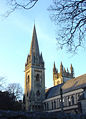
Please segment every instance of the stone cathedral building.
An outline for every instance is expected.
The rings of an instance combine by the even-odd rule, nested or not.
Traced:
[[[32,38],[31,46],[29,54],[27,57],[27,60],[25,66],[25,95],[24,93],[25,97],[25,109],[28,111],[38,111],[42,110],[42,103],[45,98],[45,71],[43,58],[42,56],[42,52],[40,55],[39,48],[37,37],[35,26],[34,24],[34,26]]]
[[[62,61],[60,67],[60,72],[58,72],[54,62],[53,73],[53,80],[54,86],[50,88],[45,90],[45,68],[44,61],[42,55],[42,53],[40,54],[38,42],[35,25],[34,25],[32,37],[32,40],[29,54],[27,57],[26,63],[25,66],[25,88],[23,100],[23,109],[29,112],[39,111],[50,112],[58,112],[63,111],[69,113],[69,112],[74,113],[86,113],[86,74],[80,76],[75,78],[74,75],[74,69],[71,63],[70,67],[70,73],[68,69],[66,70],[63,66]]]

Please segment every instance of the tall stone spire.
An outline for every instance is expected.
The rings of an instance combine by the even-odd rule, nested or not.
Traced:
[[[54,63],[53,70],[54,74],[56,71],[55,61]]]
[[[39,49],[37,37],[36,31],[35,24],[34,25],[33,32],[31,45],[30,51],[30,55],[32,55],[32,51],[34,56],[39,56]]]
[[[60,74],[62,77],[63,73],[63,66],[61,61],[60,68]]]
[[[74,70],[72,65],[71,63],[70,69],[72,77],[74,76]]]
[[[25,101],[24,106],[27,111],[42,111],[43,109],[42,102],[45,98],[45,73],[44,62],[43,58],[42,53],[40,55],[39,49],[37,37],[35,25],[34,26],[33,31],[31,44],[30,51],[29,56],[28,54],[27,60],[25,66],[25,95],[24,93],[25,97]]]

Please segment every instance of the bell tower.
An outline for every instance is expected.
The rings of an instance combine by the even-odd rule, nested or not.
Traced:
[[[24,95],[25,103],[25,110],[28,111],[42,111],[42,102],[45,98],[45,72],[44,63],[42,55],[42,52],[40,55],[39,48],[37,37],[35,25],[34,24],[32,39],[30,50],[30,52],[28,56],[27,55],[27,60],[25,66],[25,91]]]
[[[53,80],[54,86],[58,85],[62,83],[66,82],[66,81],[71,79],[74,78],[74,70],[72,65],[71,63],[70,69],[70,73],[68,69],[68,67],[66,71],[65,66],[64,68],[62,63],[61,61],[60,68],[60,72],[58,72],[58,70],[55,65],[55,64],[54,62],[53,71]]]

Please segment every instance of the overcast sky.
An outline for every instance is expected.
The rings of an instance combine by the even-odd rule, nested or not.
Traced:
[[[78,76],[86,73],[86,49],[80,49],[76,55],[71,55],[65,51],[58,50],[56,42],[56,30],[58,30],[54,24],[55,23],[52,23],[49,17],[49,13],[50,14],[47,10],[51,2],[51,0],[39,0],[35,7],[28,11],[22,10],[18,10],[12,14],[7,18],[3,20],[2,19],[0,16],[0,76],[4,76],[9,84],[10,83],[16,82],[21,84],[24,89],[24,82],[25,74],[24,76],[25,64],[26,60],[29,53],[32,38],[32,34],[34,23],[35,22],[36,29],[37,33],[38,40],[40,52],[42,52],[44,61],[45,61],[45,74],[46,86],[47,88],[53,86],[53,65],[55,60],[56,66],[57,67],[59,71],[59,69],[61,61],[62,61],[64,67],[70,69],[71,62],[74,68],[75,75],[76,77]],[[0,13],[5,10],[6,6],[3,4],[1,4],[2,2],[2,0],[0,0],[0,9]]]

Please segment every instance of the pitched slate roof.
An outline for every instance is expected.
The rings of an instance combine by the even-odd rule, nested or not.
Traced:
[[[70,80],[69,80],[62,86],[63,92],[66,92],[74,90],[81,88],[82,88],[86,87],[86,74],[79,76]]]
[[[77,89],[86,87],[86,74],[79,76],[70,80],[69,80],[63,84],[62,84],[49,88],[46,93],[46,98],[51,98],[56,96],[60,94],[60,88],[62,88],[63,93],[69,92]]]
[[[52,87],[47,90],[46,91],[46,98],[51,98],[56,96],[60,94],[60,88],[61,88],[63,84],[59,84],[59,85]]]

